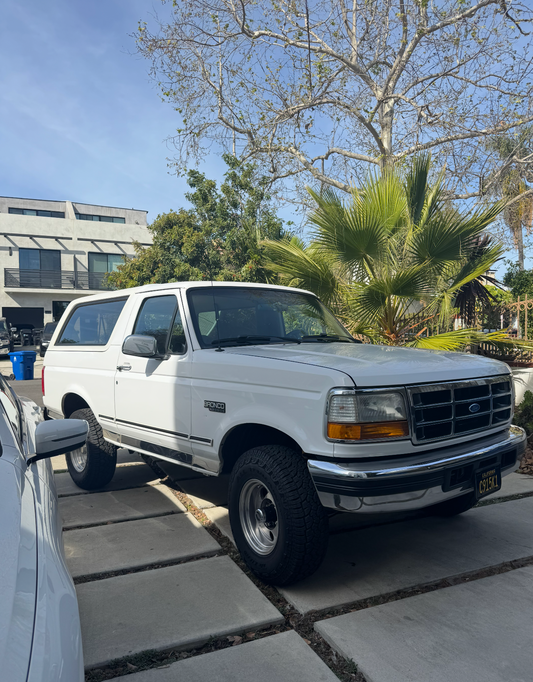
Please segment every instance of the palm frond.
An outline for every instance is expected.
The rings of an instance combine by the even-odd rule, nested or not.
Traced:
[[[378,210],[368,210],[365,198],[360,195],[355,196],[351,206],[347,210],[343,207],[336,194],[331,190],[327,190],[320,196],[312,190],[307,189],[317,204],[317,208],[309,215],[309,222],[317,228],[313,235],[314,239],[341,262],[353,269],[355,273],[365,268],[372,273],[372,261],[378,257],[383,250],[386,243],[387,233]]]
[[[454,211],[440,211],[420,229],[414,232],[409,247],[412,257],[416,263],[425,263],[428,268],[438,268],[465,258],[475,246],[475,240],[495,219],[503,209],[503,204],[499,202],[485,210],[477,212],[470,216],[462,216]]]
[[[499,244],[487,249],[476,261],[467,261],[458,271],[450,282],[447,290],[451,293],[457,292],[467,285],[483,276],[498,259],[503,255],[504,251],[503,247]]]
[[[350,303],[359,320],[369,324],[376,321],[383,312],[385,307],[398,307],[403,299],[410,305],[413,301],[417,301],[430,292],[430,286],[427,280],[424,268],[418,266],[403,270],[392,276],[383,276],[379,279],[374,280],[367,284],[354,284],[349,295]]]
[[[327,305],[332,303],[339,295],[339,279],[334,267],[334,263],[331,256],[315,246],[305,247],[297,240],[284,240],[278,241],[266,240],[262,242],[265,249],[267,267],[280,274],[288,285],[310,290],[322,299]]]
[[[527,341],[512,339],[505,332],[501,331],[486,333],[470,328],[466,328],[427,337],[418,337],[409,341],[405,345],[411,347],[435,350],[455,351],[463,350],[469,346],[485,344],[499,351],[510,350],[533,350],[533,341]]]
[[[404,344],[409,347],[425,349],[429,350],[456,351],[462,350],[473,343],[473,339],[477,330],[467,329],[454,330],[456,331],[447,332],[426,337],[416,337]]]
[[[428,154],[422,154],[414,158],[411,168],[407,175],[405,183],[406,202],[411,222],[416,225],[419,223],[425,207],[428,188],[428,180],[431,161],[431,156]]]

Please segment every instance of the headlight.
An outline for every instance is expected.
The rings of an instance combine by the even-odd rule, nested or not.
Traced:
[[[403,438],[410,435],[404,398],[402,394],[397,392],[373,392],[369,391],[360,393],[352,392],[333,393],[329,398],[327,432],[328,438],[335,440],[363,440]]]

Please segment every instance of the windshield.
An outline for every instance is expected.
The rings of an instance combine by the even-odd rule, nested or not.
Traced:
[[[313,295],[273,289],[225,287],[206,287],[195,289],[190,289],[187,294],[193,323],[200,345],[204,348],[212,348],[221,345],[249,345],[275,343],[298,343],[355,342],[354,340],[328,309]]]
[[[0,320],[0,332],[4,332],[7,333],[8,331],[8,329],[5,320]]]

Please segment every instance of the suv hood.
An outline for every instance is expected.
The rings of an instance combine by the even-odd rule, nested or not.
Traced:
[[[315,344],[283,344],[225,348],[224,351],[234,354],[266,358],[334,369],[349,375],[357,387],[377,387],[463,380],[505,374],[509,374],[509,368],[502,362],[470,354],[364,344],[330,343]]]

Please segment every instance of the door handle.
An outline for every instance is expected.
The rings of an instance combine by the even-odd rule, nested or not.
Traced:
[[[133,367],[129,364],[125,364],[127,365],[120,365],[115,368],[119,371],[130,371],[132,368]]]

